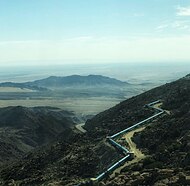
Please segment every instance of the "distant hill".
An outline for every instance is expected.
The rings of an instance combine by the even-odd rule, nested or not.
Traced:
[[[127,83],[116,79],[103,76],[99,75],[91,75],[85,76],[75,75],[71,75],[73,76],[59,77],[55,76],[51,76],[45,79],[39,80],[37,80],[33,82],[28,82],[27,84],[34,86],[43,87],[63,87],[82,86],[119,86],[123,86],[127,84]]]
[[[73,88],[80,87],[93,87],[100,86],[98,87],[107,86],[124,86],[128,84],[129,83],[125,82],[112,78],[104,76],[98,75],[93,75],[83,76],[77,75],[73,75],[71,76],[59,77],[55,76],[51,76],[47,78],[30,82],[21,83],[17,83],[9,82],[0,83],[0,87],[11,87],[26,88],[34,90],[47,90],[47,88],[60,88],[75,87]]]

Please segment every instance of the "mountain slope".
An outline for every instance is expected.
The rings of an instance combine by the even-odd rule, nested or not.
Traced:
[[[152,115],[153,111],[149,111],[151,110],[143,107],[144,105],[153,101],[161,99],[163,103],[163,108],[170,110],[174,104],[177,108],[181,103],[181,101],[187,101],[188,98],[189,84],[190,81],[188,76],[185,77],[180,79],[174,82],[165,84],[165,85],[158,87],[139,95],[122,102],[114,107],[103,112],[97,115],[92,119],[87,121],[85,127],[89,132],[96,133],[96,135],[99,135],[99,131],[101,131],[101,136],[104,130],[104,135],[113,134],[133,124],[137,121],[141,120],[146,117]],[[179,98],[175,100],[175,97]]]
[[[190,153],[189,146],[189,123],[190,101],[189,97],[190,87],[190,75],[179,80],[154,89],[125,101],[112,108],[97,115],[86,123],[85,128],[89,131],[85,134],[81,134],[76,131],[72,131],[60,134],[60,138],[43,148],[28,155],[22,162],[18,162],[3,169],[0,173],[2,184],[8,185],[13,179],[15,183],[22,183],[22,185],[46,185],[50,184],[59,185],[72,185],[75,183],[80,183],[82,179],[93,177],[101,172],[119,158],[119,155],[115,149],[105,142],[105,137],[132,125],[133,124],[152,115],[154,111],[142,106],[155,100],[161,99],[163,103],[163,108],[170,111],[172,115],[166,115],[154,121],[153,125],[149,126],[141,133],[135,134],[134,141],[143,152],[148,155],[146,159],[124,168],[121,173],[114,178],[107,178],[101,183],[108,185],[155,185],[188,185],[188,176],[190,175],[189,162]],[[68,136],[62,140],[62,136]]]
[[[50,184],[55,185],[73,185],[79,183],[81,179],[85,179],[91,177],[95,175],[100,171],[110,165],[110,163],[114,161],[119,158],[118,153],[113,148],[109,146],[103,141],[91,138],[90,136],[68,129],[60,135],[58,139],[51,143],[45,146],[35,150],[31,153],[27,155],[20,161],[14,163],[14,164],[4,167],[3,170],[0,170],[0,181],[1,185],[9,185],[13,179],[15,183],[19,183],[23,185],[46,185]]]
[[[74,126],[74,123],[72,119],[74,116],[72,113],[54,108],[42,107],[27,108],[25,107],[18,106],[16,107],[12,107],[0,108],[0,146],[1,144],[0,155],[1,163],[5,162],[12,159],[19,158],[25,153],[39,146],[51,142],[59,134],[65,130]]]
[[[125,168],[121,170],[121,174],[117,176],[113,179],[109,179],[103,183],[109,185],[190,185],[190,140],[190,97],[189,93],[190,89],[190,77],[189,75],[173,83],[163,86],[163,89],[167,88],[167,93],[163,97],[164,105],[163,107],[170,110],[171,114],[159,119],[155,124],[148,127],[143,131],[134,135],[134,141],[137,145],[148,157],[142,161]]]

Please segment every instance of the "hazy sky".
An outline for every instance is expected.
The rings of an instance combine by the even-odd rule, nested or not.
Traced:
[[[0,65],[25,64],[48,64],[53,63],[86,62],[141,62],[190,61],[190,0],[95,0],[0,0]]]

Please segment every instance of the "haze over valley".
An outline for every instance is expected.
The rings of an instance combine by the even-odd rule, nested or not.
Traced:
[[[51,106],[72,111],[80,115],[93,115],[111,107],[128,98],[139,94],[150,89],[165,83],[167,83],[177,79],[187,74],[190,69],[188,63],[168,63],[160,65],[144,63],[146,64],[111,64],[97,65],[78,65],[80,64],[57,66],[44,66],[6,67],[2,67],[0,77],[1,77],[0,92],[0,103],[1,107],[10,106],[17,106],[17,105],[29,107],[42,106]],[[65,77],[66,76],[73,78],[69,81],[65,82],[61,77]],[[108,76],[110,81],[111,82],[106,82]],[[80,81],[82,76],[85,80]],[[43,81],[40,85],[39,79]],[[53,81],[57,85],[53,86]],[[6,82],[12,82],[10,83],[4,83]]]

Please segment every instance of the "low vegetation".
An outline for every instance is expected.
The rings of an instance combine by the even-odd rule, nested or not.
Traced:
[[[143,105],[155,100],[161,99],[163,103],[163,109],[169,110],[172,113],[154,120],[154,124],[149,126],[140,133],[136,133],[133,140],[146,156],[146,158],[140,161],[122,169],[121,173],[112,178],[106,177],[99,185],[156,185],[189,185],[190,165],[190,152],[189,145],[190,127],[189,129],[190,99],[189,95],[190,89],[190,79],[188,75],[186,77],[174,82],[154,89],[135,97],[129,99],[106,111],[99,114],[86,122],[85,128],[88,132],[83,134],[75,129],[68,129],[59,134],[52,142],[30,153],[25,155],[22,161],[16,161],[0,170],[1,185],[15,184],[26,185],[72,185],[97,175],[104,170],[120,157],[116,150],[105,141],[105,137],[129,126],[152,115],[154,111],[143,107]]]

